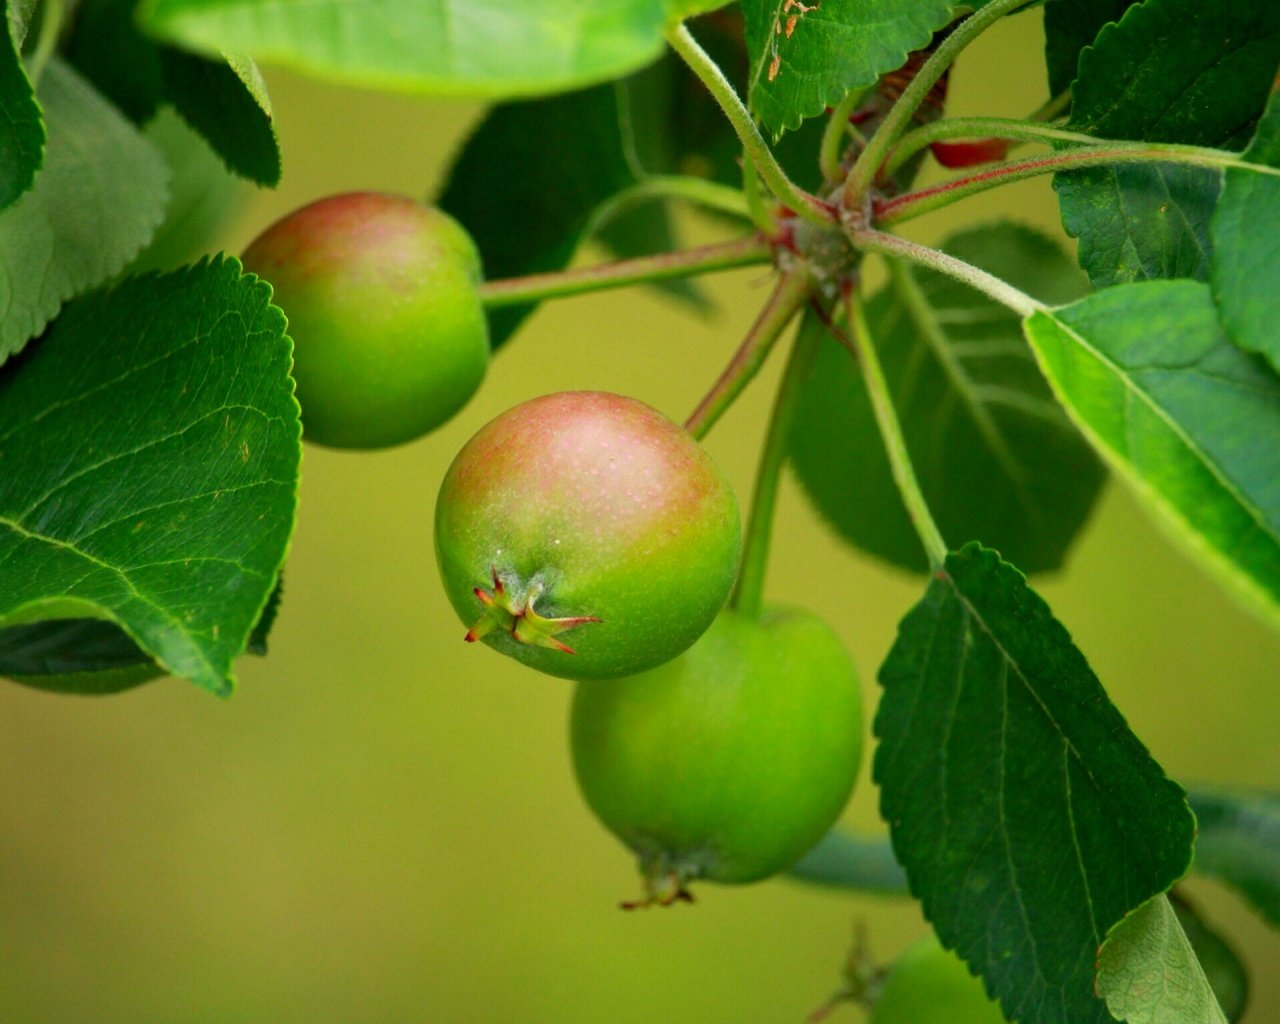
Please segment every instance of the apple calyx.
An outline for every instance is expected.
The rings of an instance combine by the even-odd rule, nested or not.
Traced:
[[[485,610],[480,619],[470,628],[464,638],[468,642],[476,642],[496,628],[500,628],[519,643],[544,647],[574,655],[574,650],[558,638],[558,634],[585,624],[601,622],[597,616],[544,617],[533,606],[544,590],[542,583],[536,579],[519,596],[510,593],[495,568],[491,567],[493,587],[492,593],[481,587],[474,588],[473,592]]]
[[[702,874],[695,863],[684,860],[676,860],[670,853],[659,853],[642,858],[641,864],[644,880],[645,894],[639,899],[619,902],[620,909],[627,910],[647,909],[654,906],[669,907],[679,903],[695,903],[695,896],[687,889],[688,883]]]

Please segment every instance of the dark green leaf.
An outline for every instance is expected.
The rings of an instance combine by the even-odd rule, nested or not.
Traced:
[[[31,187],[36,173],[42,165],[45,140],[45,131],[40,109],[20,58],[18,46],[13,37],[7,1],[4,10],[4,36],[0,44],[0,211],[9,206]]]
[[[1217,791],[1209,789],[1197,789],[1190,795],[1199,826],[1196,848],[1196,870],[1215,877],[1239,891],[1270,924],[1280,927],[1280,793],[1255,791]]]
[[[973,543],[951,555],[907,618],[879,675],[884,691],[874,725],[880,741],[873,765],[896,853],[940,938],[981,974],[1009,1019],[1031,1024],[1086,1024],[1110,1020],[1094,993],[1094,954],[1109,929],[1145,899],[1167,890],[1188,869],[1195,825],[1180,788],[1167,778],[1126,724],[1066,631],[1016,569]]]
[[[1130,8],[1120,22],[1102,29],[1093,48],[1083,51],[1073,92],[1072,127],[1101,137],[1231,147],[1242,146],[1263,108],[1280,60],[1280,4],[1241,0],[1207,4],[1200,0],[1147,0]],[[1055,177],[1064,225],[1080,241],[1079,261],[1097,288],[1141,279],[1184,277],[1207,279],[1209,271],[1209,223],[1220,188],[1221,174],[1211,169],[1133,164],[1060,173]]]
[[[42,342],[0,373],[0,573],[0,627],[85,616],[111,619],[168,673],[189,679],[213,693],[228,694],[233,686],[232,660],[242,652],[275,584],[294,520],[300,445],[299,419],[290,376],[291,350],[280,311],[269,305],[269,289],[225,258],[164,276],[145,275],[69,304]]]
[[[332,80],[373,87],[440,94],[503,97],[543,95],[609,80],[645,65],[661,53],[667,14],[664,0],[408,0],[313,0],[307,3],[274,3],[267,0],[148,0],[142,14],[152,31],[181,45],[216,57],[223,52],[247,54],[265,63],[278,63]]]
[[[1274,171],[1271,175],[1233,168],[1226,172],[1223,193],[1211,225],[1214,248],[1211,277],[1212,290],[1226,331],[1235,343],[1246,350],[1262,353],[1280,371],[1280,290],[1275,286],[1280,269],[1280,93],[1274,95],[1244,158]]]
[[[1133,1024],[1226,1024],[1226,1019],[1191,945],[1168,898],[1161,893],[1134,910],[1113,928],[1098,953],[1098,991],[1115,1019]]]
[[[807,854],[788,871],[792,877],[813,884],[848,888],[891,895],[905,894],[907,890],[906,876],[896,859],[888,838],[874,838],[836,829],[830,832]]]
[[[873,85],[881,76],[902,66],[911,52],[927,45],[935,32],[953,20],[953,0],[827,0],[802,5],[792,0],[742,0],[750,59],[749,106],[776,136],[838,103],[849,91]]]
[[[1234,1021],[1241,1019],[1248,1002],[1249,980],[1245,968],[1238,955],[1222,936],[1207,923],[1181,893],[1178,887],[1169,893],[1169,900],[1207,978],[1219,1005],[1229,1020]]]
[[[206,59],[167,47],[161,54],[166,93],[184,119],[203,135],[232,171],[260,185],[274,187],[280,180],[280,154],[265,86],[255,65],[248,59],[229,56],[222,60]]]
[[[1051,96],[1056,96],[1069,88],[1076,77],[1080,52],[1092,43],[1104,25],[1119,20],[1127,9],[1138,0],[1047,0],[1044,12],[1046,62]]]
[[[1138,495],[1173,526],[1190,551],[1273,622],[1280,622],[1280,379],[1259,359],[1231,345],[1218,322],[1208,287],[1194,282],[1143,282],[1106,290],[1058,311],[1035,313],[1025,327],[1053,389],[1086,435],[1135,488]]]
[[[0,362],[22,348],[31,337],[39,333],[67,299],[105,281],[120,270],[150,238],[162,218],[167,198],[165,187],[167,172],[162,158],[137,130],[68,66],[53,58],[45,70],[38,89],[49,132],[44,164],[32,189],[0,215]]]
[[[470,137],[451,168],[439,205],[466,226],[482,253],[486,278],[495,279],[559,269],[567,265],[600,205],[637,180],[639,169],[629,158],[627,132],[619,99],[620,86],[605,85],[548,99],[507,103],[494,108]],[[490,314],[491,343],[496,348],[504,343],[533,306],[498,309]]]
[[[54,619],[0,629],[0,676],[37,688],[57,692],[87,695],[115,693],[160,677],[164,674],[124,631],[113,622],[97,619]]]
[[[976,538],[1032,572],[1056,568],[1089,511],[1104,479],[1103,467],[1055,402],[1021,333],[1018,317],[987,297],[943,275],[894,266],[891,284],[871,300],[867,314],[922,488],[944,536],[958,543]],[[891,474],[859,370],[843,346],[828,338],[809,375],[791,443],[792,465],[817,509],[845,540],[895,564],[923,572],[929,567]],[[1051,303],[1066,302],[1082,294],[1085,285],[1070,260],[1054,242],[1029,229],[1008,223],[969,230],[948,240],[943,247]],[[811,314],[810,329],[822,329]]]
[[[153,118],[164,98],[164,85],[158,46],[138,29],[134,17],[138,0],[80,0],[66,49],[66,58],[129,118],[139,125]]]

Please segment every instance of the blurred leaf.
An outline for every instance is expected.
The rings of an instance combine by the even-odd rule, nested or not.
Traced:
[[[910,4],[894,0],[824,0],[810,4],[779,0],[742,0],[750,58],[749,105],[776,137],[835,105],[850,91],[872,85],[884,74],[902,67],[911,52],[929,44],[935,32],[953,20],[953,0],[915,0]]]
[[[45,140],[45,130],[40,109],[22,63],[11,26],[9,0],[5,0],[4,38],[0,45],[0,211],[9,206],[31,187],[36,173],[42,165]]]
[[[1093,990],[1094,954],[1109,929],[1145,899],[1165,891],[1187,871],[1195,826],[1181,790],[1162,771],[1129,728],[1064,628],[1016,569],[975,543],[949,556],[918,605],[906,616],[879,676],[884,690],[873,728],[880,741],[874,760],[874,778],[881,788],[881,809],[912,888],[943,941],[982,975],[1009,1019],[1031,1024],[1085,1024],[1110,1020]]]
[[[30,191],[0,215],[0,363],[23,347],[28,339],[42,331],[66,300],[105,281],[120,270],[150,238],[162,217],[167,198],[165,186],[167,171],[161,157],[136,129],[69,67],[55,58],[47,65],[38,87],[49,133],[44,165]]]
[[[1206,923],[1196,910],[1181,894],[1176,886],[1169,894],[1169,900],[1202,968],[1220,1007],[1230,1021],[1239,1020],[1246,1009],[1249,993],[1249,982],[1246,970],[1238,955],[1222,937]]]
[[[682,19],[708,12],[727,5],[732,0],[666,0],[669,14],[673,19]]]
[[[1045,53],[1051,95],[1056,96],[1070,88],[1076,77],[1080,52],[1091,45],[1104,25],[1119,20],[1126,10],[1138,0],[1047,0],[1044,7]]]
[[[163,222],[148,245],[128,268],[130,274],[149,270],[170,271],[210,252],[230,220],[244,204],[248,187],[229,171],[204,140],[172,110],[165,109],[145,128],[144,134],[163,154],[171,170],[171,195]]]
[[[166,93],[182,117],[205,138],[231,171],[260,185],[274,187],[280,180],[281,162],[270,103],[259,70],[250,60],[229,55],[220,60],[209,60],[166,47],[161,54]]]
[[[1104,479],[1103,467],[1055,401],[1035,362],[1016,315],[974,290],[941,274],[894,265],[891,283],[868,303],[867,314],[922,488],[944,536],[956,543],[978,539],[1031,573],[1057,568],[1088,513]],[[923,573],[929,567],[892,476],[858,366],[840,343],[826,339],[806,381],[790,452],[797,476],[821,514],[845,540],[896,565]],[[1086,290],[1079,273],[1055,242],[1025,227],[1004,223],[970,229],[947,240],[942,247],[1050,303],[1068,302]],[[824,330],[811,313],[808,329]]]
[[[1199,826],[1196,848],[1195,870],[1215,877],[1239,891],[1272,926],[1280,928],[1280,792],[1226,791],[1198,788],[1190,795]]]
[[[836,828],[831,831],[797,863],[790,868],[788,873],[798,880],[818,885],[848,888],[891,895],[906,895],[907,879],[887,838],[872,838]]]
[[[552,98],[502,104],[492,109],[464,146],[452,165],[438,204],[468,228],[482,255],[486,279],[497,279],[560,269],[568,264],[599,206],[638,180],[639,170],[630,154],[629,126],[624,120],[625,100],[620,100],[621,85],[605,85]],[[491,344],[498,349],[535,306],[492,309],[489,315]]]
[[[10,34],[17,50],[22,48],[36,4],[38,0],[7,0],[7,12]]]
[[[280,3],[269,0],[148,0],[143,6],[144,23],[163,38],[214,57],[223,52],[247,54],[263,62],[278,63],[331,80],[370,87],[458,96],[509,97],[543,95],[609,80],[645,65],[661,54],[667,13],[663,0],[509,0],[313,0],[307,3]]]
[[[110,618],[168,672],[222,695],[231,693],[231,661],[243,651],[274,586],[293,525],[300,449],[298,410],[290,377],[291,350],[280,311],[269,305],[269,288],[225,258],[164,276],[146,275],[82,298],[67,308],[42,342],[0,375],[0,541],[5,584],[0,590],[0,626],[82,617]]]
[[[1185,282],[1142,282],[1108,289],[1063,309],[1036,313],[1026,321],[1026,332],[1057,395],[1096,448],[1132,483],[1139,497],[1175,527],[1175,534],[1222,580],[1253,603],[1274,623],[1280,623],[1280,381],[1261,360],[1240,351],[1225,338],[1206,285]]]
[[[1280,289],[1275,288],[1280,264],[1280,177],[1264,175],[1240,169],[1227,170],[1222,196],[1210,227],[1214,246],[1210,281],[1221,319],[1232,341],[1244,349],[1264,354],[1275,368],[1280,371]],[[1274,94],[1244,159],[1280,170],[1280,94]]]
[[[67,60],[136,124],[144,124],[154,116],[164,98],[164,84],[158,46],[138,30],[134,15],[139,0],[80,0],[65,49]]]
[[[1098,953],[1098,990],[1116,1020],[1137,1024],[1226,1024],[1227,1019],[1218,1004],[1204,972],[1168,898],[1158,894],[1133,911],[1113,928]]]
[[[1209,5],[1199,0],[1148,0],[1131,8],[1121,22],[1103,28],[1094,46],[1082,53],[1074,87],[1070,127],[1102,137],[1242,148],[1266,101],[1280,61],[1280,4],[1230,0]],[[1079,261],[1096,287],[1152,278],[1207,278],[1209,273],[1209,223],[1220,188],[1221,174],[1213,169],[1131,164],[1059,173],[1054,179],[1066,232],[1079,239]]]

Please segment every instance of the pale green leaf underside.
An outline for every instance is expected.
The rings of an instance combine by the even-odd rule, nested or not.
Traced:
[[[1275,623],[1280,624],[1280,381],[1260,360],[1232,346],[1219,324],[1207,286],[1194,282],[1139,282],[1105,290],[1061,310],[1034,314],[1026,323],[1027,334],[1053,387],[1079,426],[1146,501],[1176,526],[1175,532],[1217,574]]]
[[[1227,170],[1223,192],[1211,225],[1214,248],[1210,283],[1224,325],[1231,339],[1242,348],[1263,354],[1280,371],[1280,288],[1276,287],[1280,256],[1280,178],[1238,169]],[[1280,169],[1280,94],[1274,94],[1244,159]]]
[[[121,270],[151,237],[165,213],[168,171],[163,159],[150,143],[70,67],[54,58],[45,69],[38,89],[49,132],[44,164],[31,190],[0,214],[0,362],[17,352],[53,318],[66,300],[102,282]]]
[[[750,65],[748,95],[750,106],[776,135],[799,126],[803,119],[821,114],[829,106],[834,106],[851,90],[873,85],[881,76],[902,66],[911,52],[928,44],[934,33],[953,18],[954,0],[824,0],[804,4],[809,10],[782,0],[742,0]]]
[[[220,695],[231,691],[231,661],[242,652],[276,582],[293,524],[300,453],[298,408],[292,393],[291,348],[280,311],[269,305],[269,289],[228,259],[162,276],[144,275],[74,301],[25,359],[0,373],[0,576],[0,627],[67,618],[108,618],[166,670]]]
[[[1115,1019],[1133,1024],[1228,1024],[1197,957],[1166,895],[1153,897],[1115,926],[1099,952],[1097,988]]]
[[[144,20],[151,30],[176,43],[216,56],[224,52],[248,55],[261,62],[286,65],[321,77],[368,86],[434,94],[503,97],[546,94],[617,77],[655,59],[661,51],[667,7],[658,0],[403,0],[152,0],[143,7]]]

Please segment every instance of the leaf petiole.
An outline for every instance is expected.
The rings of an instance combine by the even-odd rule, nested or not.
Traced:
[[[706,209],[746,219],[751,218],[746,198],[741,190],[699,177],[680,175],[649,175],[614,195],[597,209],[586,234],[592,233],[625,211],[646,202],[668,199],[684,201]]]

